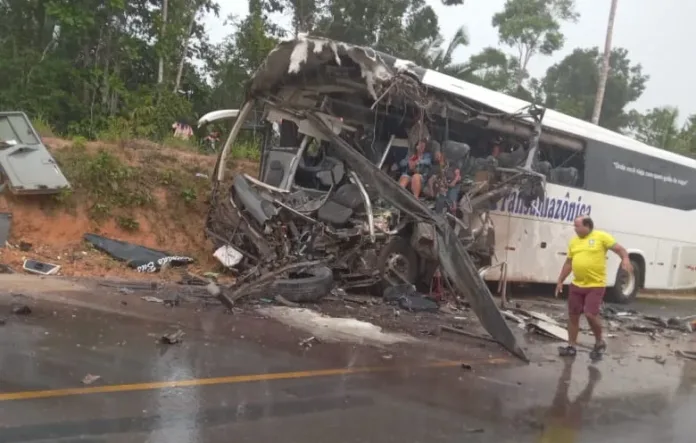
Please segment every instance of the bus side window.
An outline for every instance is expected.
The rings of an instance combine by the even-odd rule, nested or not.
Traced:
[[[540,145],[540,160],[538,163],[537,170],[545,175],[549,183],[579,188],[584,188],[584,179],[585,165],[583,152],[546,144]]]

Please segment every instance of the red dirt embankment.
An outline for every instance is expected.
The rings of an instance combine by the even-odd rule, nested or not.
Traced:
[[[61,265],[61,274],[71,276],[104,276],[136,278],[143,275],[91,247],[82,238],[85,233],[92,233],[194,258],[197,262],[188,268],[194,272],[215,271],[219,264],[212,256],[212,247],[204,236],[203,228],[210,188],[210,177],[216,160],[214,156],[176,149],[146,141],[136,141],[114,144],[45,138],[44,142],[53,153],[73,188],[72,192],[54,196],[13,196],[7,191],[0,195],[0,212],[11,212],[13,219],[9,242],[11,247],[0,248],[0,263],[9,265],[19,272],[26,257]],[[231,169],[256,174],[257,164],[235,159]],[[22,242],[31,245],[22,250]]]

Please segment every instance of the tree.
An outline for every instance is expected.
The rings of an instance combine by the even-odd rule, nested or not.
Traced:
[[[327,0],[317,21],[314,34],[358,45],[371,47],[399,57],[413,59],[419,54],[413,43],[427,41],[435,41],[440,37],[438,19],[433,9],[422,0]]]
[[[466,65],[461,63],[457,64],[453,64],[453,54],[458,48],[469,45],[469,37],[465,27],[461,26],[455,33],[446,45],[444,39],[439,36],[434,40],[430,41],[426,41],[417,47],[417,53],[413,61],[421,66],[455,76],[465,69]]]
[[[629,113],[630,119],[629,129],[633,134],[635,138],[649,145],[673,151],[678,150],[680,132],[678,125],[679,110],[675,107],[667,107],[654,108],[643,115],[634,110]]]
[[[574,0],[506,0],[503,11],[494,15],[491,24],[498,29],[500,41],[509,46],[516,48],[519,65],[516,75],[516,84],[518,88],[522,85],[529,61],[536,54],[550,55],[562,47],[564,43],[564,37],[560,30],[562,21],[577,21],[578,15],[574,10]]]
[[[307,33],[313,31],[320,10],[324,7],[325,0],[266,0],[264,6],[266,13],[284,13],[289,12],[292,18],[291,22],[293,28],[292,33],[295,37],[300,33]]]
[[[129,121],[131,134],[156,138],[165,136],[176,115],[200,112],[192,109],[193,104],[204,106],[201,97],[208,95],[208,89],[193,66],[184,62],[180,84],[187,97],[172,94],[177,67],[180,63],[185,39],[189,39],[185,57],[198,57],[205,48],[206,36],[198,20],[191,25],[190,8],[191,0],[169,0],[165,32],[162,37],[162,0],[0,0],[0,57],[3,80],[0,84],[0,101],[5,107],[23,110],[33,117],[40,116],[51,123],[58,132],[95,137],[100,133],[117,127],[123,129],[123,121]],[[209,11],[218,6],[211,0],[203,0],[199,7]],[[160,60],[162,68],[161,85],[159,81]]]
[[[249,14],[242,20],[235,24],[235,32],[228,37],[225,42],[216,49],[215,53],[208,61],[208,68],[211,72],[213,81],[213,101],[210,105],[215,108],[237,107],[242,100],[244,91],[243,85],[260,65],[277,43],[277,39],[283,35],[283,31],[272,23],[269,18],[269,14],[278,10],[283,5],[277,4],[265,4],[260,0],[249,0]]]
[[[679,128],[679,111],[676,107],[665,106],[654,108],[643,114],[633,110],[629,113],[630,121],[627,132],[637,139],[649,145],[675,152],[688,155],[696,155],[696,115],[689,116],[683,125]]]
[[[610,65],[613,31],[618,0],[611,0],[610,12],[605,39],[605,45],[596,96],[593,110],[592,121],[594,124],[598,124],[601,112],[601,107],[603,102]]]
[[[457,71],[450,74],[469,82],[528,101],[535,101],[536,95],[529,90],[537,86],[538,80],[531,79],[530,84],[531,88],[526,88],[522,85],[518,86],[516,76],[519,71],[519,63],[517,59],[496,48],[487,47],[477,54],[472,55],[467,62],[455,66]]]
[[[546,96],[547,106],[590,122],[592,115],[599,77],[599,68],[602,57],[597,47],[589,49],[577,49],[558,63],[549,68],[543,81],[543,90]],[[628,51],[622,48],[615,48],[612,52],[610,67],[599,125],[616,131],[626,127],[629,122],[629,116],[624,110],[627,105],[637,100],[644,92],[649,75],[643,74],[641,65],[632,63],[628,57]]]

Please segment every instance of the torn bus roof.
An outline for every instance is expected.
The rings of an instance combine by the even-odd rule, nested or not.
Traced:
[[[377,90],[380,82],[387,82],[397,72],[408,72],[424,86],[509,115],[516,115],[520,110],[530,106],[529,102],[419,66],[410,61],[402,60],[374,50],[327,39],[302,35],[296,40],[282,42],[270,53],[266,63],[261,66],[254,76],[249,92],[257,95],[278,86],[284,76],[310,70],[315,67],[332,59],[340,62],[341,56],[347,56],[360,65],[364,71],[368,90]],[[545,112],[543,128],[546,133],[552,132],[576,139],[589,139],[604,143],[618,146],[631,151],[645,153],[664,160],[696,167],[696,160],[673,152],[647,145],[630,137],[577,118],[549,109]],[[291,58],[289,53],[293,54],[293,71],[288,70]],[[528,118],[520,117],[529,124],[534,124]]]
[[[530,105],[514,98],[517,108],[511,109],[510,105],[499,100],[494,100],[475,94],[470,96],[463,93],[469,89],[461,85],[468,85],[475,89],[479,87],[419,66],[410,61],[397,58],[373,49],[318,37],[310,37],[302,34],[296,39],[279,43],[269,54],[248,83],[247,92],[250,97],[262,97],[269,94],[274,94],[284,87],[290,86],[295,83],[302,84],[318,74],[320,68],[331,66],[345,67],[351,63],[360,68],[360,75],[371,98],[376,101],[383,99],[387,95],[392,99],[401,99],[407,101],[419,101],[420,106],[431,112],[443,113],[445,108],[457,109],[462,102],[469,102],[461,109],[470,115],[475,115],[482,111],[508,114],[505,119],[513,119],[532,127],[533,122],[519,115],[520,110]],[[416,97],[390,90],[393,86],[395,79],[403,75],[412,78],[422,90]],[[336,78],[338,86],[346,79]],[[493,94],[506,96],[493,91],[488,91]]]
[[[284,83],[286,76],[301,75],[308,73],[322,65],[334,62],[338,65],[342,65],[342,58],[348,58],[360,67],[362,77],[369,92],[373,99],[378,100],[378,91],[384,83],[391,81],[397,72],[406,71],[414,73],[420,80],[426,71],[409,61],[400,60],[370,49],[331,40],[300,35],[296,40],[282,42],[273,49],[253,76],[249,85],[249,94],[256,95],[272,92]]]

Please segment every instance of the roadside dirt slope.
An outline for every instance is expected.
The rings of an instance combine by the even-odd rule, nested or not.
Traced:
[[[196,264],[188,268],[196,272],[215,270],[217,263],[211,256],[211,247],[202,233],[210,187],[210,178],[216,157],[177,149],[146,141],[131,141],[115,144],[44,138],[44,142],[52,152],[73,187],[72,192],[51,196],[14,196],[6,192],[0,195],[0,212],[11,212],[13,219],[9,242],[11,247],[0,248],[0,262],[20,271],[24,258],[32,258],[61,265],[61,274],[72,276],[114,276],[135,278],[144,276],[90,247],[82,238],[85,233],[92,233],[196,258]],[[256,174],[257,164],[236,159],[231,165],[233,170]],[[168,278],[165,274],[155,278]]]

